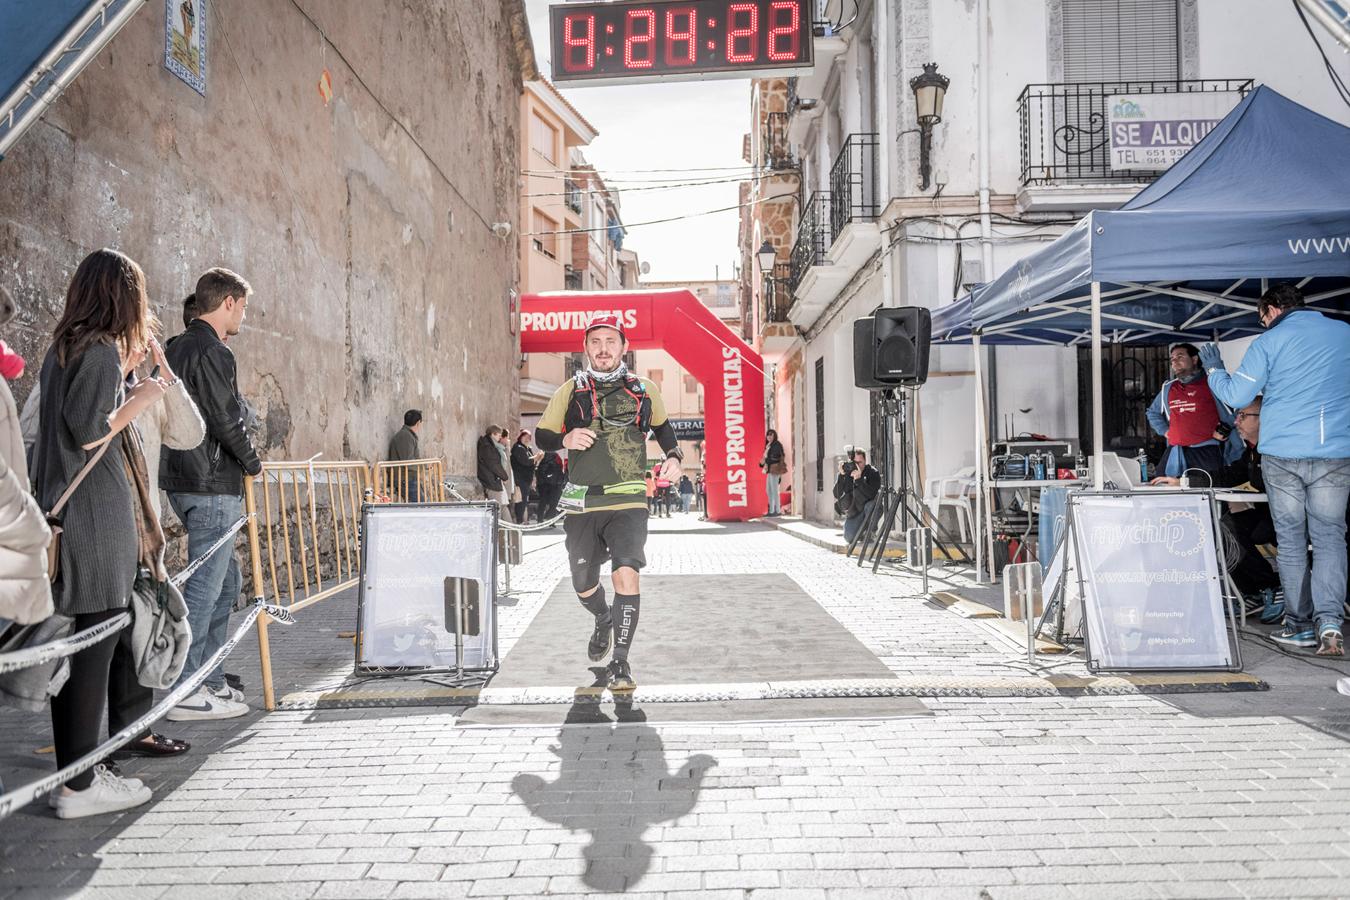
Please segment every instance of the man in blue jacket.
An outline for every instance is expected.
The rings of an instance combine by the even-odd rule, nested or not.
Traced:
[[[1258,315],[1267,332],[1253,340],[1236,372],[1228,374],[1215,344],[1206,342],[1200,353],[1214,396],[1231,407],[1244,407],[1259,393],[1264,395],[1259,445],[1271,512],[1278,541],[1278,561],[1287,612],[1284,626],[1271,639],[1288,646],[1316,647],[1318,655],[1343,657],[1342,621],[1347,586],[1346,511],[1350,493],[1350,325],[1305,307],[1301,292],[1290,283],[1273,285],[1259,300]],[[1310,573],[1306,555],[1310,539],[1314,554]]]

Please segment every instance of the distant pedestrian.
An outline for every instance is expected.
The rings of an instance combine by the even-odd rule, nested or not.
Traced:
[[[654,476],[651,472],[647,472],[644,477],[645,496],[647,500],[649,515],[657,515],[657,496]]]
[[[506,487],[509,483],[510,477],[499,450],[499,441],[505,432],[500,426],[490,425],[478,440],[476,449],[477,477],[487,497],[497,502],[501,508],[501,514],[504,519],[509,515]]]
[[[538,497],[537,504],[537,518],[539,522],[546,522],[559,514],[559,504],[566,479],[563,461],[557,452],[545,452],[540,460],[535,473]]]
[[[520,430],[510,452],[510,461],[515,488],[519,495],[514,504],[515,518],[521,524],[526,524],[531,503],[536,499],[535,479],[537,466],[543,454],[534,448],[532,436],[528,430]]]
[[[766,446],[760,465],[766,476],[766,490],[768,498],[768,507],[767,516],[772,517],[782,514],[779,496],[779,485],[781,476],[787,471],[783,446],[779,441],[777,431],[770,428],[766,433]]]
[[[390,462],[408,462],[421,459],[420,442],[420,434],[424,419],[422,411],[417,409],[409,409],[403,415],[403,427],[396,432],[389,444],[387,457]],[[418,480],[418,473],[414,467],[406,467],[406,497],[400,499],[413,503],[420,502],[421,496]],[[405,479],[395,479],[396,483]]]
[[[681,511],[686,514],[690,512],[694,493],[694,486],[688,475],[682,475],[679,484],[678,490],[681,507]]]

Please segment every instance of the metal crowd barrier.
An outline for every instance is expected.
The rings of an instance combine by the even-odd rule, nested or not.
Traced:
[[[445,465],[443,460],[430,458],[407,461],[388,461],[375,463],[371,470],[375,502],[407,503],[412,502],[446,502]]]
[[[268,596],[291,614],[356,586],[360,568],[359,529],[362,503],[376,468],[362,461],[307,462],[267,462],[259,476],[245,480],[245,510],[249,513],[248,538],[254,602]],[[265,611],[256,617],[265,709],[276,709],[268,633],[269,616]]]

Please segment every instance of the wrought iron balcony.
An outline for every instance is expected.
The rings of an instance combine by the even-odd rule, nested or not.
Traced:
[[[765,277],[763,296],[764,308],[761,326],[773,323],[788,323],[788,311],[792,301],[792,291],[791,278],[792,266],[789,261],[774,264],[771,274]]]
[[[1195,93],[1200,92],[1237,92],[1245,95],[1252,87],[1252,80],[1219,80],[1131,81],[1027,85],[1019,97],[1021,157],[1021,181],[1022,185],[1073,182],[1140,182],[1153,180],[1161,173],[1153,170],[1112,170],[1110,163],[1106,97],[1117,94]]]
[[[790,261],[789,284],[794,291],[810,267],[822,264],[833,238],[830,223],[831,195],[827,192],[814,192],[803,208]]]
[[[831,240],[836,237],[850,224],[856,221],[870,221],[876,219],[880,212],[876,169],[879,135],[875,133],[855,133],[847,137],[830,171],[830,228]]]
[[[564,288],[567,290],[582,290],[582,272],[572,270],[568,265],[564,278]]]
[[[766,114],[762,136],[762,156],[760,163],[762,167],[772,170],[793,169],[796,164],[792,156],[788,133],[789,114],[785,112],[771,112]]]

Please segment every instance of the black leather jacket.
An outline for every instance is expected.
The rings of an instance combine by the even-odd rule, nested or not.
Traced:
[[[177,377],[182,380],[206,423],[206,437],[198,447],[188,451],[163,449],[160,472],[160,486],[169,492],[242,495],[244,475],[256,475],[263,467],[245,429],[243,401],[238,392],[235,358],[208,323],[196,319],[184,333],[168,341],[165,352],[170,365]]]

